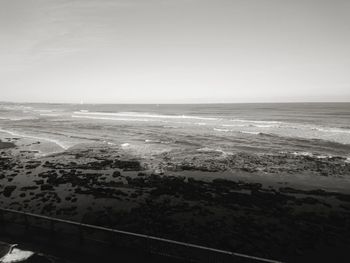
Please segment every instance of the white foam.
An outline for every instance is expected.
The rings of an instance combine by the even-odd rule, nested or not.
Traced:
[[[13,136],[24,137],[14,132],[7,130],[3,130],[5,129],[0,128],[0,132],[6,133],[11,135]]]
[[[246,127],[250,125],[245,124],[224,124],[221,126],[226,127]]]
[[[254,131],[240,131],[240,133],[248,134],[257,135],[262,134],[260,132]]]
[[[334,156],[330,155],[317,155],[316,158],[321,159],[331,158]]]
[[[53,113],[41,113],[40,116],[49,116],[56,117],[61,115],[54,113]]]
[[[243,122],[247,123],[260,124],[281,124],[284,122],[276,121],[268,121],[252,120],[236,119],[232,119],[229,121],[236,122]]]
[[[48,113],[54,112],[54,110],[50,109],[37,109],[33,111],[36,111],[34,112]]]
[[[32,110],[33,108],[34,107],[19,105],[16,105],[12,106],[2,106],[0,107],[6,110],[18,110],[22,111],[27,110]]]
[[[224,156],[230,155],[233,153],[231,152],[226,152],[220,149],[216,149],[208,147],[203,147],[205,148],[201,148],[197,149],[198,152],[207,153],[213,153],[217,152],[222,154]]]
[[[63,149],[66,150],[70,147],[57,140],[51,138],[47,138],[43,137],[29,135],[15,132],[7,130],[1,129],[0,127],[0,132],[8,133],[9,134],[13,136],[25,138],[29,138],[33,139],[42,140],[46,141],[51,142],[57,145]]]
[[[208,117],[193,116],[181,115],[168,115],[152,114],[148,113],[132,112],[120,112],[116,113],[104,112],[74,112],[74,114],[86,115],[97,116],[113,116],[122,117],[143,118],[147,118],[168,119],[187,119],[208,120],[220,120],[220,118]]]
[[[221,126],[226,127],[252,127],[263,128],[267,128],[280,127],[275,124],[253,124],[250,122],[246,123],[248,124],[224,124]]]
[[[257,125],[253,125],[254,127],[263,128],[269,128],[276,127],[276,125],[270,125],[266,124],[264,125],[261,124]]]
[[[120,145],[122,146],[121,147],[125,148],[130,146],[130,144],[128,143],[124,143]]]
[[[35,120],[39,118],[31,116],[30,117],[28,116],[26,117],[0,117],[0,119],[5,120],[17,121],[24,120]]]
[[[165,143],[167,142],[163,142],[158,140],[154,140],[146,139],[145,142],[148,143]]]
[[[89,119],[102,120],[106,120],[123,121],[140,121],[147,122],[151,120],[145,119],[141,119],[125,118],[109,117],[104,117],[100,116],[100,117],[89,116],[73,115],[70,117],[75,118],[82,118]]]
[[[311,129],[319,131],[323,132],[332,133],[349,133],[350,135],[350,131],[349,129],[333,128],[319,128],[315,127]]]
[[[225,132],[229,132],[230,130],[229,129],[225,129],[213,128],[214,131]]]
[[[314,155],[310,152],[293,152],[292,154],[296,156],[308,156],[312,157]]]
[[[218,149],[208,148],[210,147],[203,147],[205,148],[200,148],[196,150],[199,152],[222,152],[222,150]]]
[[[332,155],[317,155],[310,152],[293,152],[292,154],[296,156],[306,156],[313,157],[319,159],[324,159],[331,158],[334,156]],[[350,157],[349,157],[346,159],[345,158],[345,162],[347,162],[348,158],[350,162]]]

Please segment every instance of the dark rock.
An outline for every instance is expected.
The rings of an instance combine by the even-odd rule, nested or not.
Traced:
[[[39,188],[38,186],[28,186],[20,188],[21,191],[35,190]]]
[[[41,191],[50,191],[54,189],[52,185],[46,184],[42,184],[44,185],[41,185],[40,189],[41,187]]]
[[[113,178],[116,178],[121,176],[121,173],[118,171],[114,171],[112,175]]]
[[[7,186],[4,188],[3,195],[6,197],[10,197],[12,193],[16,188],[16,186]]]

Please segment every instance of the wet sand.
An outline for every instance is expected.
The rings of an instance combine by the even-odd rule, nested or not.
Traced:
[[[242,153],[223,159],[212,156],[188,159],[172,158],[164,155],[162,160],[156,164],[127,154],[121,149],[98,145],[82,145],[61,153],[38,157],[37,152],[14,148],[2,149],[0,157],[0,206],[24,211],[161,237],[258,256],[293,262],[331,262],[335,254],[339,255],[336,262],[347,262],[347,249],[350,245],[350,190],[348,181],[350,166],[344,159],[335,157],[320,159],[303,156],[287,155],[283,157],[257,155]]]

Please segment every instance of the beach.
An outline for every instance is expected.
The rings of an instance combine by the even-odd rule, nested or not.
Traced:
[[[194,117],[183,118],[185,128],[177,128],[177,138],[171,137],[170,128],[154,133],[154,118],[168,121],[167,126],[175,125],[180,117],[166,117],[153,114],[143,114],[143,122],[148,118],[152,118],[152,123],[142,126],[137,126],[140,121],[90,120],[69,121],[69,125],[82,126],[72,136],[72,126],[63,129],[68,119],[31,119],[31,129],[25,130],[28,120],[4,121],[1,126],[2,130],[0,157],[0,203],[1,207],[143,234],[289,262],[330,262],[334,254],[346,256],[350,241],[349,217],[350,211],[350,165],[347,154],[349,147],[346,143],[345,128],[331,141],[322,139],[291,138],[288,146],[281,136],[279,147],[274,136],[270,151],[246,149],[238,136],[218,137],[222,130],[210,135],[211,141],[202,143],[203,131],[201,136],[189,137],[189,125],[194,122]],[[260,140],[260,149],[272,135],[243,134],[247,140]],[[47,135],[41,130],[33,135],[33,125],[40,125]],[[213,116],[201,116],[201,121],[213,122]],[[140,137],[131,136],[128,140],[125,133],[131,130]],[[224,148],[225,140],[235,141],[236,147],[229,145]],[[173,139],[173,143],[162,143],[159,137]],[[120,131],[112,138],[110,130],[112,126]],[[101,136],[92,137],[92,128]],[[50,137],[44,137],[52,133],[54,128],[57,132]],[[79,143],[71,143],[78,138],[71,138],[79,136]],[[188,139],[184,142],[179,140],[179,136]],[[300,151],[308,147],[310,151]],[[84,110],[81,115],[88,115]],[[60,139],[60,146],[55,142]],[[105,113],[89,115],[98,116]]]

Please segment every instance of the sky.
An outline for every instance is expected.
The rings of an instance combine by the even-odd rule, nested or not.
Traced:
[[[105,0],[0,0],[0,101],[33,102],[102,103],[177,103],[266,102],[350,101],[350,0]]]

